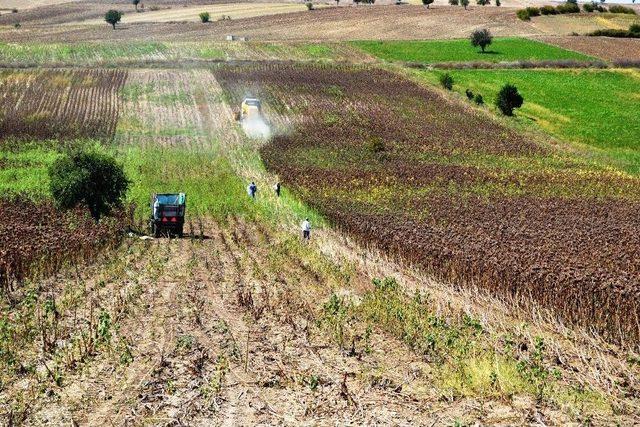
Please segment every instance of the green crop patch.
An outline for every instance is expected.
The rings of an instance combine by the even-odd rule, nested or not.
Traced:
[[[486,52],[482,53],[480,49],[472,46],[468,39],[444,40],[406,41],[356,41],[351,43],[368,53],[387,61],[419,62],[424,63],[481,61],[491,62],[527,60],[593,60],[594,58],[537,41],[520,38],[494,38],[493,43],[486,48]]]
[[[516,120],[534,123],[546,131],[565,140],[590,146],[595,148],[593,156],[606,156],[629,172],[640,173],[640,122],[637,118],[637,106],[640,99],[640,73],[633,70],[457,70],[450,72],[454,80],[454,90],[463,93],[468,89],[483,96],[491,109],[499,88],[506,83],[514,84],[524,98],[524,105],[516,113]],[[417,73],[434,84],[438,84],[439,72],[421,71]]]

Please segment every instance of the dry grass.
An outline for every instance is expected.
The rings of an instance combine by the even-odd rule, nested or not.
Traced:
[[[200,22],[199,13],[207,11],[210,15],[212,21],[221,20],[223,16],[233,19],[239,19],[281,14],[306,11],[307,9],[304,4],[282,3],[235,3],[231,4],[221,4],[183,7],[173,7],[169,9],[163,9],[156,11],[149,11],[142,13],[130,13],[125,15],[122,20],[122,24],[147,23],[184,22]],[[84,20],[82,24],[97,25],[104,25],[104,19]],[[320,8],[327,7],[326,5],[319,5],[315,8]]]

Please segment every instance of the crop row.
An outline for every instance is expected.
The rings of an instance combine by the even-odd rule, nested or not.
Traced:
[[[40,71],[25,71],[5,72],[0,74],[0,109],[3,113],[0,117],[0,134],[2,138],[31,139],[44,139],[111,138],[114,133],[118,117],[119,103],[119,92],[128,76],[125,70],[42,70]]]
[[[116,243],[119,239],[118,230],[121,226],[116,218],[96,224],[85,209],[80,208],[66,212],[59,211],[49,202],[36,203],[26,199],[18,198],[16,199],[0,199],[0,271],[0,290],[11,292],[15,287],[15,283],[26,278],[50,274],[59,269],[64,263],[92,259],[100,249]]]
[[[269,101],[278,114],[302,117],[294,130],[278,133],[261,151],[265,164],[307,202],[366,244],[371,242],[443,278],[474,285],[521,303],[534,302],[554,311],[565,320],[593,329],[614,342],[640,344],[640,236],[638,180],[603,171],[533,142],[491,120],[392,73],[375,69],[308,65],[302,66],[269,64],[218,68],[214,71],[232,103],[237,103],[247,90]],[[486,159],[486,164],[472,164],[477,158]],[[559,161],[560,167],[546,167]]]

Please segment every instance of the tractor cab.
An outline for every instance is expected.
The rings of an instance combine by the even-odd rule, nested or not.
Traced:
[[[245,120],[249,119],[260,118],[262,113],[262,109],[260,100],[253,98],[246,98],[242,101],[240,115],[240,120]]]
[[[152,214],[150,220],[150,224],[151,234],[155,237],[160,237],[161,234],[176,234],[182,238],[183,233],[186,204],[186,195],[183,193],[162,193],[160,194],[153,194],[151,198],[151,206]]]

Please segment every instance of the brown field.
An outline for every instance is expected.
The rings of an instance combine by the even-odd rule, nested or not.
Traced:
[[[128,40],[165,40],[169,41],[202,40],[222,40],[229,34],[247,36],[256,41],[272,41],[282,40],[293,41],[316,40],[320,41],[358,39],[376,39],[461,38],[467,37],[470,31],[480,26],[488,27],[495,35],[520,35],[545,34],[535,29],[531,24],[518,20],[513,9],[471,7],[467,12],[459,7],[435,7],[429,10],[419,6],[366,6],[333,8],[227,21],[206,25],[195,23],[122,24],[118,30],[112,31],[106,23],[103,27],[89,26],[51,26],[34,29],[25,25],[19,30],[8,30],[0,33],[0,41],[49,41]],[[546,34],[558,34],[556,29]]]
[[[5,71],[0,74],[0,105],[4,113],[0,120],[0,135],[4,138],[33,139],[111,138],[115,131],[119,108],[118,92],[126,80],[126,71],[104,70],[89,70],[73,71],[44,70],[40,71]]]
[[[122,215],[97,225],[87,211],[79,208],[70,212],[64,212],[56,209],[50,202],[38,203],[19,198],[14,200],[0,199],[0,215],[3,219],[0,225],[0,291],[10,295],[16,283],[35,276],[46,276],[56,271],[65,263],[92,259],[106,246],[118,244],[120,237],[117,232],[122,225],[117,223],[127,215]]]
[[[640,61],[640,39],[611,38],[607,37],[569,36],[565,37],[539,37],[542,41],[567,49],[576,51],[610,61]]]
[[[106,3],[76,1],[76,2],[56,4],[36,8],[32,8],[16,13],[7,13],[0,15],[0,26],[5,25],[13,25],[17,23],[24,27],[31,27],[37,25],[51,25],[53,26],[64,23],[81,21],[94,18],[104,18],[105,13],[109,10],[113,8],[113,5]],[[126,14],[135,13],[132,4],[118,6],[118,9],[122,11]]]

